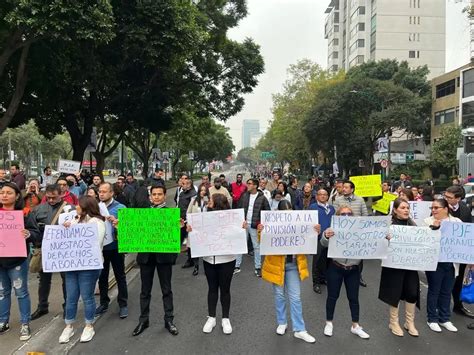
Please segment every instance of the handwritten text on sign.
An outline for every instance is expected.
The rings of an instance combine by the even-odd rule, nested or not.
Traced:
[[[451,262],[465,264],[474,264],[474,224],[468,223],[450,222],[446,221],[441,223],[441,248],[439,260],[441,262]]]
[[[314,225],[318,223],[318,215],[317,211],[262,211],[261,216],[262,223],[264,227],[262,231],[260,249],[261,255],[285,255],[308,254],[316,254],[317,250],[318,238],[317,233],[314,229]]]
[[[180,210],[177,208],[123,208],[118,211],[118,235],[119,253],[126,253],[153,252],[160,253],[180,253]]]
[[[366,175],[362,176],[353,176],[349,179],[354,183],[355,187],[355,192],[354,190],[355,195],[362,197],[382,196],[381,181],[381,175]]]
[[[225,210],[200,213],[187,214],[187,222],[192,228],[192,232],[189,233],[189,240],[192,257],[223,255],[247,254],[247,245],[246,230],[242,228],[244,217],[244,209],[235,209],[233,210]]]
[[[396,195],[389,193],[383,193],[383,198],[377,201],[372,204],[372,209],[376,211],[380,212],[386,215],[389,214],[390,209],[391,205],[391,202],[397,199],[397,195]]]
[[[26,257],[27,255],[26,245],[24,237],[21,232],[24,228],[24,219],[22,211],[0,211],[0,257]]]
[[[429,201],[409,201],[410,209],[410,217],[416,224],[420,226],[423,225],[423,222],[425,218],[430,217],[431,213],[431,209],[430,208],[433,202]],[[393,209],[393,202],[391,202],[391,212]]]
[[[393,225],[389,228],[391,237],[388,250],[388,255],[386,259],[382,260],[382,266],[392,268],[399,269],[425,271],[436,271],[440,249],[439,240],[441,232],[432,230],[428,227],[422,227]]]
[[[42,264],[44,272],[58,272],[88,270],[97,270],[103,268],[102,261],[102,251],[99,245],[97,224],[92,223],[88,224],[74,224],[67,228],[63,226],[55,225],[46,225],[42,243]]]
[[[390,220],[391,216],[364,217],[333,216],[332,224],[335,234],[329,241],[328,257],[335,258],[372,259],[381,259],[385,258],[387,254],[388,242],[386,238],[389,233]]]
[[[70,174],[74,174],[80,171],[81,163],[82,162],[69,160],[59,159],[58,164],[58,171],[64,173]]]

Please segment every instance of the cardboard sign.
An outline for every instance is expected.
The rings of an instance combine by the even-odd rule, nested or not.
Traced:
[[[379,212],[387,215],[390,211],[391,203],[392,202],[397,199],[398,196],[394,194],[388,193],[383,193],[383,198],[377,201],[372,204],[372,209]]]
[[[212,256],[221,255],[232,255],[245,254],[248,252],[247,247],[247,234],[246,230],[242,228],[244,220],[244,209],[231,209],[229,210],[224,210],[200,213],[187,214],[187,222],[192,228],[192,232],[189,233],[188,238],[192,257]]]
[[[360,197],[365,197],[382,196],[381,179],[381,175],[366,175],[362,176],[353,176],[349,179],[354,183],[355,187],[354,194]]]
[[[59,225],[47,225],[44,232],[42,244],[42,260],[43,272],[47,273],[54,272],[76,271],[87,270],[97,270],[103,268],[102,259],[102,251],[99,244],[97,223],[89,223],[87,224],[74,224],[67,228]]]
[[[439,259],[440,262],[451,262],[465,264],[474,264],[474,224],[470,223],[463,223],[446,221],[441,223],[441,240],[440,245],[441,249]]]
[[[428,227],[419,227],[411,226],[391,225],[390,232],[391,237],[388,249],[388,254],[386,259],[382,260],[382,266],[392,268],[399,269],[425,271],[434,271],[437,267],[440,250],[440,246],[439,241],[441,232],[432,230]]]
[[[0,257],[27,257],[27,252],[25,239],[21,232],[24,228],[24,219],[22,211],[0,211]]]
[[[408,201],[408,202],[410,206],[410,217],[417,225],[418,226],[423,226],[424,224],[424,219],[431,216],[431,210],[430,208],[432,204],[432,201]],[[391,202],[390,207],[390,213],[392,212],[393,208],[393,202]]]
[[[62,173],[71,174],[75,174],[80,171],[81,166],[81,162],[69,160],[59,159],[58,162],[58,171]]]
[[[114,240],[114,228],[112,224],[112,223],[107,220],[105,220],[106,233],[104,238],[104,242],[103,245],[105,246],[112,243]],[[99,205],[99,209],[102,216],[106,218],[110,216],[107,207],[104,202],[100,202]]]
[[[77,212],[76,210],[72,210],[72,211],[59,214],[58,219],[58,225],[62,225],[66,222],[72,222],[75,218],[77,216]]]
[[[142,252],[165,253],[179,253],[181,249],[180,236],[180,210],[177,208],[123,208],[118,211],[118,218],[119,222],[117,231],[118,237],[119,253],[138,253]]]
[[[332,221],[332,228],[335,234],[329,241],[328,257],[333,258],[370,259],[383,259],[387,257],[388,244],[387,235],[388,237],[391,216],[362,217],[342,216],[333,216]]]
[[[318,235],[314,228],[318,221],[318,215],[317,211],[261,211],[261,222],[264,227],[261,233],[260,250],[261,255],[284,255],[313,254],[317,254]]]

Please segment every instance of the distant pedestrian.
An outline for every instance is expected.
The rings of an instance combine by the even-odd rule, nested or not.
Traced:
[[[15,164],[11,164],[10,169],[11,178],[11,182],[15,183],[19,188],[20,190],[24,190],[26,187],[26,179],[24,175],[20,170],[20,168],[18,164],[14,163]]]
[[[237,174],[236,177],[236,181],[231,184],[232,194],[233,201],[232,208],[238,208],[239,204],[239,202],[243,194],[247,191],[247,187],[243,181],[243,175],[241,174]]]

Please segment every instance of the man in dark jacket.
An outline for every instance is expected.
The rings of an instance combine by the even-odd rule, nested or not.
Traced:
[[[45,197],[46,203],[39,204],[30,214],[31,218],[38,227],[40,234],[40,238],[35,241],[35,247],[40,248],[42,243],[42,239],[44,231],[46,225],[51,225],[53,220],[56,220],[54,224],[58,225],[58,218],[54,218],[58,214],[74,210],[74,206],[67,203],[62,200],[61,195],[62,191],[60,185],[48,185],[45,190]],[[43,273],[42,270],[39,274],[38,301],[38,306],[31,316],[32,321],[44,315],[49,313],[49,304],[48,300],[51,287],[51,282],[53,273]],[[62,280],[62,287],[64,300],[63,307],[64,308],[66,297],[66,293],[64,279],[64,273],[60,273]]]
[[[19,188],[20,190],[24,190],[26,187],[26,179],[22,172],[21,172],[18,164],[11,164],[10,169],[11,178],[11,182],[15,183]]]
[[[451,186],[445,191],[444,196],[448,203],[451,215],[458,218],[465,223],[472,223],[471,209],[461,200],[463,195],[463,188],[459,186]],[[453,312],[470,318],[474,318],[474,314],[464,306],[460,299],[460,294],[462,287],[463,280],[466,264],[460,264],[459,273],[456,278],[452,293],[454,305]]]
[[[186,215],[188,207],[192,199],[197,193],[193,186],[192,181],[187,175],[183,175],[183,183],[182,181],[183,186],[180,193],[178,200],[178,207],[180,210],[180,217],[184,220],[186,219]],[[187,255],[187,259],[185,263],[181,268],[188,268],[194,266],[194,262],[191,257],[190,249],[188,247]],[[186,227],[181,228],[181,241],[183,242],[187,237]]]
[[[173,295],[171,286],[172,268],[176,261],[178,254],[172,253],[138,253],[137,258],[137,262],[140,268],[141,282],[140,305],[140,314],[139,323],[132,333],[134,337],[140,334],[149,326],[149,314],[152,288],[155,270],[156,268],[158,275],[162,293],[163,304],[165,313],[164,317],[165,327],[172,335],[178,335],[178,330],[173,322],[174,318],[173,310]],[[152,204],[151,208],[166,208],[166,188],[163,186],[152,186],[150,191]]]
[[[164,176],[164,170],[160,168],[156,168],[153,175],[148,179],[147,180],[147,185],[150,186],[165,186],[165,182],[163,178]]]
[[[247,182],[247,191],[240,197],[239,208],[244,208],[244,217],[248,225],[247,232],[251,238],[254,250],[254,256],[255,274],[257,277],[261,277],[261,264],[260,247],[257,238],[257,227],[260,222],[261,211],[266,210],[271,210],[267,199],[262,192],[258,190],[259,183],[258,179],[249,179]],[[240,272],[240,268],[242,261],[242,255],[238,255],[237,258],[234,274]]]

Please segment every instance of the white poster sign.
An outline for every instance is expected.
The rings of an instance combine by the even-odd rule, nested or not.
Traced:
[[[450,262],[466,264],[474,264],[474,224],[468,223],[450,222],[446,221],[441,223],[441,241],[440,246],[441,248],[439,260],[441,262]]]
[[[93,223],[89,224],[75,224],[67,228],[63,226],[55,225],[46,225],[42,243],[42,259],[43,273],[87,270],[97,270],[103,268],[102,257],[102,251],[99,246],[97,225]]]
[[[382,260],[382,266],[391,268],[400,269],[424,271],[432,271],[436,270],[440,251],[440,246],[439,241],[441,232],[432,230],[428,227],[421,227],[393,225],[389,228],[391,237],[388,250],[388,255],[386,259]]]
[[[314,228],[318,221],[318,215],[317,211],[278,211],[261,211],[261,222],[263,225],[263,229],[261,233],[260,248],[261,255],[286,255],[309,254],[317,254],[318,235]]]
[[[390,220],[391,216],[362,217],[341,216],[333,216],[332,223],[332,228],[335,234],[329,241],[328,257],[333,258],[370,259],[383,259],[387,257],[388,242],[387,237],[389,233]]]
[[[106,231],[103,245],[105,246],[112,243],[114,240],[114,228],[111,222],[106,219],[110,216],[107,207],[104,202],[100,202],[99,205],[100,212],[102,216],[106,218],[105,223]]]
[[[69,160],[59,159],[58,162],[58,171],[62,173],[71,174],[75,174],[80,171],[81,166],[81,162]]]
[[[62,225],[61,226],[66,222],[70,222],[74,220],[74,219],[77,215],[77,211],[75,209],[68,212],[66,212],[59,214],[58,219],[58,225]]]
[[[197,257],[223,255],[232,255],[245,254],[248,252],[247,245],[247,234],[246,230],[242,228],[244,220],[244,209],[232,209],[230,210],[224,210],[200,213],[187,214],[187,222],[192,228],[192,232],[189,233],[188,240],[191,250],[191,255],[193,258]]]
[[[418,226],[423,226],[423,223],[424,219],[431,216],[431,210],[430,208],[432,204],[432,201],[408,201],[408,202],[410,206],[410,217],[417,225]],[[393,207],[393,202],[391,202],[390,209],[390,214],[392,213]]]

